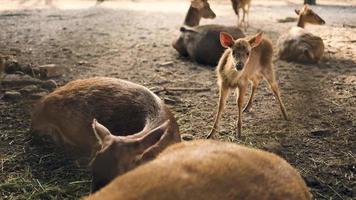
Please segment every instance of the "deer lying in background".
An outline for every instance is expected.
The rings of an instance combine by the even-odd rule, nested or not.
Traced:
[[[177,39],[173,41],[172,46],[178,51],[180,55],[184,56],[188,56],[195,61],[201,64],[204,64],[214,66],[217,64],[219,59],[224,52],[224,48],[220,44],[219,40],[219,36],[220,32],[226,32],[232,35],[236,38],[244,37],[243,32],[239,28],[214,24],[198,26],[201,18],[215,18],[215,13],[211,9],[209,3],[205,0],[193,0],[187,14],[185,19],[184,24],[180,29],[180,35]]]
[[[152,92],[145,87],[123,80],[111,78],[104,78],[100,77],[73,81],[42,98],[36,106],[32,114],[31,129],[32,132],[38,132],[51,135],[56,142],[62,142],[67,145],[76,147],[76,149],[89,153],[94,153],[99,149],[99,145],[92,128],[92,121],[94,117],[103,124],[117,136],[126,136],[130,138],[143,136],[149,134],[168,120],[170,125],[165,126],[170,133],[174,135],[172,142],[180,142],[178,126],[174,117],[169,108]],[[51,132],[47,131],[48,129],[55,130]]]
[[[96,193],[85,199],[92,200],[137,199],[152,200],[200,200],[204,199],[215,200],[234,200],[238,199],[251,200],[311,200],[311,195],[305,183],[298,172],[289,164],[281,158],[271,153],[230,143],[202,140],[197,140],[173,145],[164,150],[157,158],[126,173],[118,177],[105,187]]]
[[[242,111],[249,111],[252,105],[252,101],[259,83],[264,78],[268,83],[275,97],[278,101],[284,118],[287,119],[286,111],[281,99],[277,83],[275,77],[272,60],[273,52],[272,44],[270,40],[262,37],[262,33],[259,33],[251,38],[240,38],[235,41],[232,36],[227,33],[221,32],[220,37],[221,43],[223,47],[227,48],[220,60],[216,70],[217,74],[219,89],[219,99],[217,111],[214,121],[213,127],[207,138],[210,138],[216,130],[230,90],[238,89],[236,91],[236,99],[238,106],[238,113],[237,128],[236,132],[239,138],[241,136],[242,120]],[[250,80],[252,84],[252,89],[250,97],[246,107],[242,109],[244,102],[244,96]]]
[[[278,41],[279,52],[278,54],[280,59],[288,61],[294,61],[304,63],[316,63],[320,60],[323,55],[324,51],[324,46],[323,41],[320,37],[316,36],[309,32],[304,29],[307,23],[319,25],[325,24],[325,21],[323,19],[310,9],[308,5],[304,5],[301,10],[294,10],[299,16],[297,27],[293,27],[288,33],[281,36]]]
[[[237,16],[238,26],[241,26],[243,23],[244,29],[246,31],[249,25],[249,11],[251,3],[251,0],[231,0],[233,9],[235,13]],[[243,12],[243,16],[241,22],[240,19],[239,11],[241,8]],[[245,16],[247,17],[247,21],[245,21]]]

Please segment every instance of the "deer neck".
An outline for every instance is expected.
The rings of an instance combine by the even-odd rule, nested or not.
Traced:
[[[199,10],[191,6],[190,7],[185,18],[184,25],[191,26],[195,26],[199,25],[201,18],[200,13],[199,15]]]
[[[304,20],[302,16],[299,16],[297,26],[303,28],[304,30],[305,24]]]

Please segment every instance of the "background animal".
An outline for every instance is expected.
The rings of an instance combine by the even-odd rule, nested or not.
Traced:
[[[227,33],[222,32],[220,35],[221,44],[227,49],[222,56],[216,70],[218,80],[219,92],[219,98],[217,112],[215,116],[213,127],[207,137],[210,138],[216,130],[228,96],[231,90],[237,89],[236,92],[236,99],[238,107],[238,119],[236,123],[236,133],[239,138],[241,136],[242,120],[242,111],[248,111],[250,110],[255,92],[260,82],[264,77],[267,81],[280,106],[284,118],[287,119],[287,116],[285,108],[280,96],[278,85],[275,78],[272,60],[273,54],[273,49],[271,41],[267,38],[263,38],[261,32],[250,38],[242,38],[235,40],[232,36]],[[242,107],[244,103],[244,97],[250,80],[252,84],[252,89],[250,97],[246,107],[242,110]]]
[[[305,25],[308,23],[313,24],[322,25],[326,22],[307,5],[304,5],[301,10],[294,10],[299,16],[298,20],[297,27],[293,27],[288,33],[282,34],[278,40],[277,44],[279,49],[278,55],[280,59],[288,61],[292,61],[304,63],[315,63],[319,61],[323,55],[324,51],[324,44],[322,39],[318,36],[312,34],[305,29]]]
[[[47,134],[51,135],[56,141],[61,141],[68,145],[73,146],[85,152],[94,153],[99,146],[91,125],[94,117],[116,135],[123,136],[138,134],[143,135],[147,134],[168,120],[170,121],[169,129],[179,141],[179,130],[175,119],[169,108],[163,102],[159,97],[145,87],[134,83],[119,79],[99,77],[73,81],[45,96],[36,105],[32,114],[31,127],[32,132]],[[48,128],[55,131],[47,131]]]
[[[210,8],[210,6],[207,0],[195,0],[200,3],[202,7],[198,10],[192,2],[185,19],[184,24],[180,29],[180,36],[172,42],[172,46],[177,50],[180,55],[184,56],[189,57],[193,60],[201,64],[209,65],[215,67],[224,50],[219,41],[219,36],[220,32],[228,32],[236,38],[244,37],[243,32],[239,28],[231,26],[226,26],[213,24],[207,25],[198,26],[200,21],[201,17],[209,18],[215,18],[215,14]]]
[[[292,200],[307,200],[311,198],[308,188],[297,171],[283,159],[271,153],[234,144],[215,141],[197,140],[173,145],[162,152],[157,158],[118,177],[105,187],[96,193],[86,198],[91,200],[100,199],[120,199],[171,200],[201,200],[205,199],[214,200],[234,200],[238,199],[253,200],[259,199],[262,200],[283,200],[287,199]]]
[[[237,25],[239,26],[243,25],[243,26],[245,30],[246,31],[249,25],[249,11],[251,3],[251,0],[231,0],[233,9],[234,11],[237,16]],[[240,18],[239,11],[241,8],[243,12],[243,15],[241,20],[240,22]],[[245,20],[245,15],[247,19],[247,21],[245,21]]]

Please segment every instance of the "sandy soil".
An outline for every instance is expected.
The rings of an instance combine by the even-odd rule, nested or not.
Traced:
[[[10,55],[20,63],[37,65],[56,64],[68,67],[72,70],[64,76],[56,79],[59,84],[63,84],[71,80],[95,76],[107,76],[127,79],[145,85],[153,90],[174,109],[182,134],[190,134],[196,139],[203,138],[208,132],[212,124],[212,117],[217,103],[217,90],[215,73],[212,68],[200,65],[180,57],[170,45],[173,38],[177,35],[188,5],[177,1],[133,1],[108,2],[94,8],[92,1],[78,1],[69,6],[55,1],[55,7],[47,8],[41,2],[37,4],[33,1],[20,4],[5,0],[0,7],[0,54]],[[353,199],[356,195],[356,113],[356,14],[355,1],[341,1],[339,5],[321,0],[321,5],[314,8],[328,24],[324,26],[310,26],[306,28],[323,38],[326,48],[324,57],[319,64],[307,65],[288,63],[275,59],[275,65],[283,99],[291,121],[283,120],[276,102],[268,88],[266,83],[261,84],[255,99],[252,112],[243,115],[243,133],[246,138],[242,141],[234,137],[234,126],[237,114],[234,98],[230,97],[217,139],[239,143],[272,151],[283,157],[299,170],[317,199]],[[89,171],[84,167],[78,167],[76,163],[68,159],[63,150],[49,142],[34,142],[33,137],[27,134],[29,126],[29,114],[33,101],[25,96],[16,100],[0,99],[0,197],[4,199],[73,199],[89,193],[90,177]],[[277,19],[288,17],[295,17],[293,9],[301,6],[294,1],[255,1],[252,6],[248,35],[262,29],[275,43],[280,33],[295,25],[295,23],[276,23]],[[214,0],[211,5],[218,15],[216,20],[204,20],[203,23],[220,23],[232,26],[237,22],[229,3]],[[204,92],[161,90],[162,88],[183,87],[205,88]],[[15,88],[0,86],[0,94]]]

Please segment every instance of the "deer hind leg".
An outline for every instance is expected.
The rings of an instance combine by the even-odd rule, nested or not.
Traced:
[[[261,77],[257,76],[252,79],[252,88],[251,92],[250,97],[247,104],[246,105],[243,110],[243,112],[249,112],[252,106],[253,97],[254,97],[256,91],[259,84],[261,80]]]
[[[207,138],[210,138],[215,132],[217,128],[221,115],[222,112],[225,106],[227,98],[230,92],[230,89],[227,87],[223,85],[221,85],[219,89],[219,99],[217,112],[215,116],[214,123],[212,129],[208,135]]]
[[[288,119],[285,107],[280,96],[280,94],[277,82],[276,82],[273,70],[272,71],[272,66],[267,67],[268,70],[265,70],[263,73],[264,78],[266,79],[272,91],[280,106],[281,111],[285,120],[289,120]]]
[[[242,109],[244,102],[244,96],[246,92],[246,85],[241,85],[236,92],[236,98],[238,109],[238,119],[236,123],[236,128],[237,126],[236,133],[237,137],[239,138],[241,137],[242,127]]]

